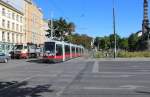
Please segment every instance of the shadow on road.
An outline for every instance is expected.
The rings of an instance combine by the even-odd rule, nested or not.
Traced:
[[[40,93],[47,92],[52,92],[54,91],[50,89],[51,85],[49,84],[42,85],[38,85],[33,87],[33,86],[28,85],[28,82],[26,82],[20,83],[16,81],[11,81],[13,82],[0,82],[0,97],[41,97]]]
[[[136,91],[136,93],[145,94],[146,94],[150,95],[150,91]]]
[[[40,59],[32,59],[27,61],[27,62],[31,63],[44,64],[54,64],[54,62],[44,62]]]

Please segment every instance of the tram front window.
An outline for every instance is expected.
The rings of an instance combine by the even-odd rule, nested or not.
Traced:
[[[53,42],[46,42],[44,47],[45,53],[54,54],[55,52],[55,43]]]

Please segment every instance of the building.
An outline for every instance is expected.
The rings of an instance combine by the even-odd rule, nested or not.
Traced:
[[[143,7],[144,11],[143,9],[143,19],[142,30],[143,34],[148,32],[147,29],[149,27],[149,23],[148,12],[148,0],[144,0]]]
[[[0,52],[6,52],[6,53],[10,51],[12,49],[13,45],[21,43],[25,42],[24,41],[24,36],[25,34],[23,30],[24,28],[23,29],[24,25],[24,22],[23,17],[24,19],[24,14],[20,11],[11,5],[1,0],[0,1]]]
[[[37,7],[32,1],[33,0],[23,0],[25,1],[24,6],[25,23],[24,28],[25,26],[25,37],[26,35],[25,39],[27,43],[31,43],[39,45],[39,44],[43,44],[43,37],[46,37],[42,34],[46,32],[43,32],[43,14],[40,8]]]

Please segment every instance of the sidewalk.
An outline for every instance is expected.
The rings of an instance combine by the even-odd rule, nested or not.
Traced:
[[[150,58],[114,58],[116,59],[112,58],[94,58],[90,60],[95,61],[150,61]]]

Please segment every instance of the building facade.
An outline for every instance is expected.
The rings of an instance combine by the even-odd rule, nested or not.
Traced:
[[[148,12],[148,0],[144,0],[143,7],[144,11],[143,9],[143,19],[142,30],[143,34],[148,32],[147,29],[149,27],[149,23]]]
[[[25,39],[27,43],[31,43],[39,45],[39,44],[43,44],[43,36],[44,38],[43,33],[44,33],[43,30],[43,14],[41,10],[42,9],[40,9],[34,4],[33,4],[32,0],[25,0],[24,10],[25,18],[25,27],[24,25],[25,29],[25,33],[26,35]]]
[[[6,53],[10,51],[11,50],[12,50],[13,45],[23,43],[24,41],[24,36],[25,34],[23,28],[24,30],[24,14],[20,11],[11,5],[1,0],[0,1],[0,52],[6,52]]]

